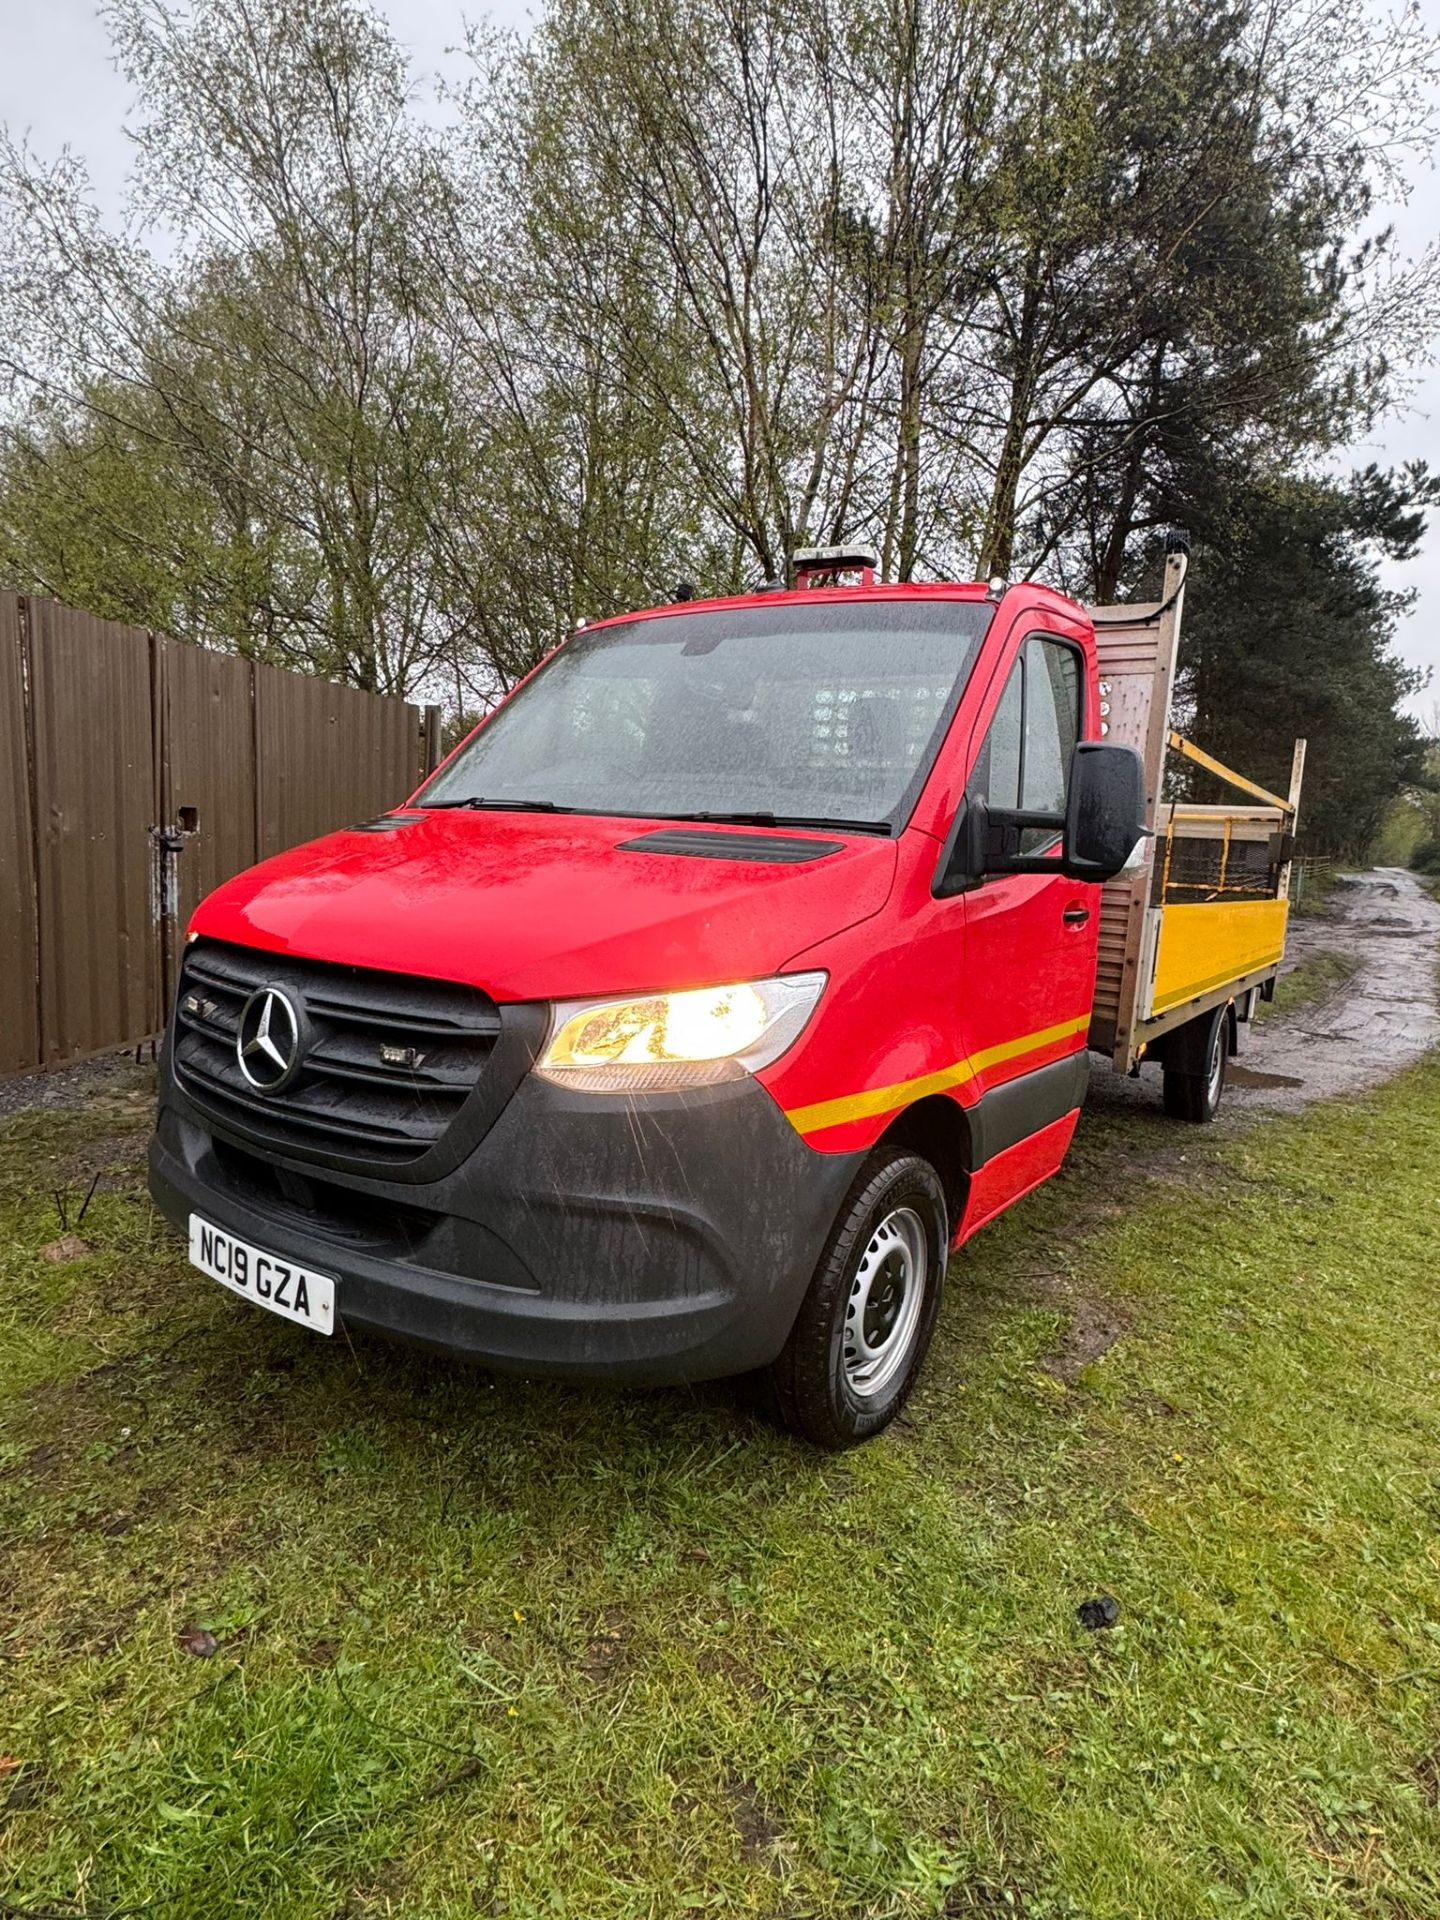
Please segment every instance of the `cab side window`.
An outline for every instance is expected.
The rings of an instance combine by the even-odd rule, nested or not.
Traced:
[[[1023,732],[1023,657],[1013,668],[972,773],[969,789],[976,797],[983,798],[991,809],[1017,809],[1020,803]]]
[[[1069,771],[1079,735],[1080,715],[1079,655],[1070,646],[1034,637],[1027,640],[1022,657],[1025,671],[1022,807],[1027,810],[1063,813],[1067,802]]]
[[[1081,730],[1081,656],[1075,648],[1063,642],[1033,635],[1025,643],[1010,675],[974,767],[968,790],[994,810],[1021,810],[1063,814],[1067,805],[1069,770]],[[1055,844],[1057,836],[1046,828],[1024,830],[1020,850],[1029,855]]]

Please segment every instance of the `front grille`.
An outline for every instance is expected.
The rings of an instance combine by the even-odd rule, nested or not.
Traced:
[[[214,1135],[211,1144],[217,1187],[252,1211],[258,1211],[275,1231],[286,1228],[387,1257],[405,1257],[436,1226],[437,1214],[396,1201],[391,1194],[381,1195],[337,1184],[262,1157]]]
[[[211,940],[197,940],[186,951],[179,985],[173,1046],[175,1076],[189,1096],[212,1114],[277,1144],[393,1164],[416,1159],[441,1139],[480,1080],[500,1032],[500,1011],[482,990],[458,984],[288,957]],[[236,1045],[243,1007],[252,994],[269,987],[280,988],[302,1013],[304,1036],[300,1071],[276,1092],[256,1091],[242,1075]]]

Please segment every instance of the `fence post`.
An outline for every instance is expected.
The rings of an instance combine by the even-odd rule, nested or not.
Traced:
[[[263,835],[265,826],[262,796],[262,746],[259,707],[259,694],[257,665],[253,658],[246,661],[251,734],[251,753],[253,788],[253,833],[254,859],[258,862],[266,858],[267,852]]]
[[[24,597],[0,593],[0,1075],[32,1069],[39,1062],[41,1019],[40,1007],[33,764],[28,707],[28,678],[25,655],[28,612]]]
[[[442,756],[443,734],[443,717],[440,705],[426,705],[422,733],[423,775],[427,776],[436,769]]]

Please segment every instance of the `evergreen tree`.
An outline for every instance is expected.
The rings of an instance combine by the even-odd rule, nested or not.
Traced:
[[[1194,528],[1193,589],[1187,596],[1179,690],[1196,741],[1231,766],[1282,793],[1288,783],[1293,738],[1309,741],[1300,821],[1303,842],[1317,852],[1364,856],[1396,792],[1423,779],[1425,746],[1418,724],[1399,709],[1422,681],[1391,652],[1395,621],[1407,598],[1384,589],[1379,561],[1413,556],[1425,529],[1425,509],[1440,499],[1440,481],[1415,464],[1397,473],[1369,467],[1344,481],[1218,477],[1192,503]]]

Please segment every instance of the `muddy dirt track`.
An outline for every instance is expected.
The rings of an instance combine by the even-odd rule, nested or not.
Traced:
[[[1440,904],[1411,873],[1401,869],[1380,868],[1345,876],[1321,915],[1293,921],[1287,943],[1285,972],[1322,952],[1343,952],[1357,965],[1353,977],[1325,996],[1260,1025],[1233,1066],[1220,1121],[1234,1120],[1249,1111],[1294,1110],[1318,1100],[1365,1089],[1395,1073],[1440,1042],[1440,997],[1437,993],[1437,963],[1440,959]],[[1098,1105],[1134,1100],[1160,1105],[1159,1069],[1145,1070],[1138,1081],[1126,1080],[1097,1060],[1092,1070],[1091,1099]]]

